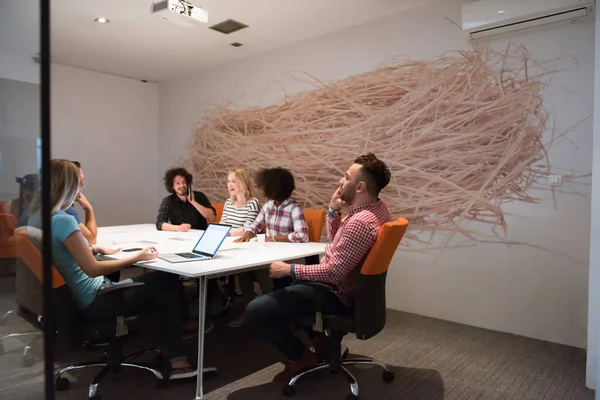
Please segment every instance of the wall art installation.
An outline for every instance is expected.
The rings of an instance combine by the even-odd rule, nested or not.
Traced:
[[[326,208],[337,182],[355,157],[366,152],[373,152],[384,160],[392,170],[392,182],[380,195],[387,203],[394,217],[406,217],[410,223],[407,244],[430,240],[431,236],[421,233],[447,231],[469,236],[473,233],[463,226],[466,220],[489,225],[490,231],[502,238],[507,228],[503,205],[508,202],[538,202],[529,193],[539,180],[551,173],[547,151],[553,140],[547,129],[549,115],[542,102],[543,75],[551,74],[553,63],[534,63],[525,48],[510,44],[504,52],[496,52],[487,47],[449,53],[429,60],[400,62],[334,82],[322,82],[309,76],[316,89],[287,96],[280,103],[262,108],[233,109],[229,103],[212,107],[193,134],[184,164],[193,172],[198,187],[202,188],[213,202],[223,202],[227,197],[225,182],[228,169],[244,167],[252,174],[262,167],[282,166],[290,169],[295,174],[297,189],[294,196],[309,208]]]

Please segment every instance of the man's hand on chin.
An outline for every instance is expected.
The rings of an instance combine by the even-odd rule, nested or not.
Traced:
[[[271,263],[270,268],[270,277],[275,279],[290,276],[291,272],[291,265],[280,261],[276,261]]]

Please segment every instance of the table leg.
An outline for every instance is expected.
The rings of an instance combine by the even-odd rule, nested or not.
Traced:
[[[204,275],[199,278],[199,318],[198,343],[197,378],[196,399],[203,399],[203,371],[204,367],[203,360],[204,340],[205,330],[206,298],[207,286],[207,279]]]

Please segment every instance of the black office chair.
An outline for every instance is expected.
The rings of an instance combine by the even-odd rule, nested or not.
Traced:
[[[316,300],[317,312],[315,316],[301,321],[300,325],[325,334],[330,338],[331,344],[328,349],[326,360],[313,367],[298,372],[282,389],[283,394],[287,397],[294,395],[296,382],[303,376],[311,372],[329,368],[332,373],[342,372],[350,385],[349,399],[358,399],[359,389],[357,380],[346,367],[350,365],[377,365],[383,368],[382,379],[387,382],[393,381],[394,373],[384,364],[369,358],[347,358],[347,352],[341,354],[341,343],[344,336],[349,333],[354,333],[359,340],[366,340],[376,335],[385,327],[386,315],[385,283],[388,268],[392,258],[406,230],[408,223],[405,219],[401,218],[396,221],[385,224],[381,229],[376,242],[366,258],[361,269],[357,284],[354,309],[345,314],[335,315],[323,315],[321,311],[320,299],[325,291],[334,289],[329,285],[316,282],[299,282],[317,288],[317,296]]]
[[[114,286],[98,292],[98,296],[109,296],[116,318],[110,320],[92,321],[82,319],[71,292],[57,270],[53,266],[52,293],[52,308],[56,311],[54,325],[45,327],[55,332],[54,341],[55,354],[59,355],[80,348],[87,350],[96,347],[102,348],[102,359],[93,361],[76,363],[60,369],[56,373],[55,389],[59,391],[68,390],[70,381],[62,375],[66,372],[90,368],[102,368],[89,385],[88,399],[100,400],[97,390],[101,380],[109,374],[119,372],[122,367],[131,367],[146,370],[154,374],[158,381],[158,387],[168,387],[169,363],[163,362],[159,349],[145,349],[126,356],[123,351],[123,339],[128,335],[128,328],[124,314],[124,295],[126,291],[138,286],[143,286],[145,283],[136,282]],[[17,232],[11,239],[15,245],[18,257],[37,279],[41,289],[43,273],[41,253],[28,236],[35,234],[40,237],[41,233],[31,228],[27,231]],[[156,354],[158,369],[142,363],[133,362],[132,360],[151,351]],[[40,238],[32,238],[37,242]]]
[[[62,375],[66,372],[89,368],[101,368],[100,372],[95,376],[89,386],[88,399],[100,400],[101,398],[97,393],[98,387],[102,379],[111,373],[118,373],[122,367],[131,367],[145,370],[151,372],[158,380],[157,387],[163,388],[168,386],[169,365],[165,363],[159,350],[154,348],[140,350],[128,355],[123,353],[123,340],[128,334],[128,327],[122,312],[124,308],[124,295],[127,290],[145,284],[138,282],[133,282],[108,288],[100,292],[97,296],[109,296],[116,315],[122,315],[112,320],[102,321],[85,321],[80,318],[78,310],[74,306],[73,298],[66,284],[54,290],[54,309],[62,311],[56,315],[57,347],[71,350],[77,347],[81,347],[87,350],[93,347],[100,347],[102,351],[102,359],[93,361],[76,363],[62,368],[56,372],[55,388],[59,391],[68,390],[70,381]],[[156,367],[152,367],[146,364],[132,361],[136,358],[151,352],[156,355]]]

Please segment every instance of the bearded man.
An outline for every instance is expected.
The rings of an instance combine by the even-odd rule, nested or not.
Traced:
[[[327,234],[331,243],[326,246],[326,254],[317,265],[288,264],[279,260],[270,264],[270,276],[275,279],[289,276],[294,280],[325,283],[331,286],[332,290],[326,292],[321,300],[322,312],[326,314],[336,314],[351,310],[353,306],[357,280],[363,263],[374,243],[383,224],[392,221],[392,217],[387,207],[378,197],[381,190],[387,186],[390,180],[391,174],[387,166],[373,154],[369,153],[356,158],[339,183],[340,185],[333,194],[326,219]],[[272,342],[287,359],[284,370],[272,379],[277,382],[287,382],[297,371],[314,366],[327,355],[328,344],[326,336],[320,334],[314,344],[315,352],[307,348],[290,330],[288,323],[314,315],[316,311],[315,303],[316,289],[311,286],[297,283],[259,297],[249,303],[246,309],[246,326],[257,336]],[[347,217],[342,218],[341,212],[345,207],[348,211]]]

